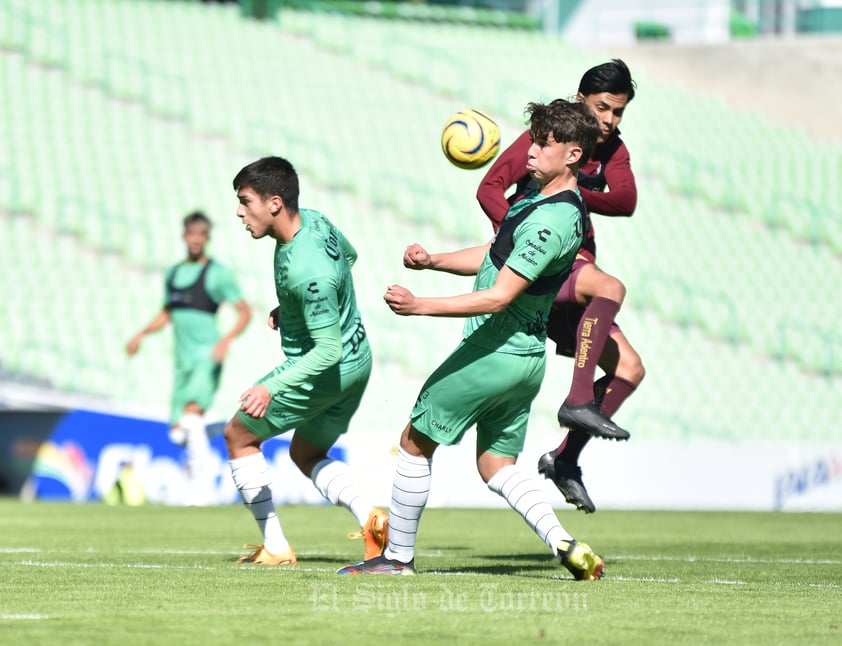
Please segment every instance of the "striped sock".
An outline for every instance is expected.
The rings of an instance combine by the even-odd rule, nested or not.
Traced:
[[[311,480],[321,494],[334,505],[340,505],[348,509],[355,517],[361,527],[367,522],[368,516],[372,509],[371,501],[360,493],[354,481],[350,468],[343,462],[328,458],[321,461],[314,466],[311,473]]]
[[[289,544],[284,534],[275,510],[271,488],[271,479],[268,466],[262,453],[255,454],[229,461],[234,483],[240,493],[245,505],[251,512],[254,517],[263,536],[263,544],[266,550],[274,554],[281,554],[289,548]]]
[[[541,483],[519,470],[514,464],[501,468],[487,483],[490,489],[505,499],[513,509],[521,515],[530,527],[550,548],[555,553],[559,541],[572,538],[563,527],[555,514],[548,497],[541,488]]]
[[[389,540],[383,555],[387,558],[409,563],[414,557],[417,530],[421,515],[427,503],[431,480],[431,458],[413,456],[400,449],[398,455],[389,514]]]

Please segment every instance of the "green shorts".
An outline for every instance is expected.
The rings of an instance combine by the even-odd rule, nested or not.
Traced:
[[[338,365],[319,375],[309,382],[273,398],[266,415],[262,418],[253,418],[241,411],[236,412],[239,420],[253,433],[264,440],[295,428],[296,435],[319,448],[330,449],[340,436],[348,430],[351,418],[358,408],[370,376],[372,363],[370,358],[348,374],[341,374]],[[257,382],[261,383],[281,370],[281,366]]]
[[[187,404],[194,403],[203,411],[207,411],[211,406],[215,394],[219,386],[222,369],[222,365],[211,360],[205,360],[186,368],[176,368],[171,405],[170,423],[174,424],[179,421]]]
[[[467,430],[475,424],[477,428],[477,450],[504,457],[517,457],[523,450],[528,418],[532,402],[537,395],[545,372],[546,353],[519,355],[491,351],[463,341],[426,381],[411,413],[411,424],[418,431],[440,444],[449,445],[458,444]]]

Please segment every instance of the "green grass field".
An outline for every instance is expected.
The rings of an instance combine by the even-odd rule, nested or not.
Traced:
[[[190,508],[52,504],[0,500],[0,644],[71,644],[424,643],[492,644],[497,643],[653,643],[842,644],[842,516],[830,514],[639,512],[602,511],[592,516],[564,510],[560,519],[575,536],[590,543],[608,563],[603,581],[575,582],[512,510],[428,509],[422,519],[416,561],[419,577],[359,577],[335,575],[337,568],[361,556],[362,543],[345,538],[355,523],[345,509],[329,507],[280,507],[284,529],[299,557],[298,565],[289,569],[236,565],[242,542],[259,542],[255,523],[244,507]]]

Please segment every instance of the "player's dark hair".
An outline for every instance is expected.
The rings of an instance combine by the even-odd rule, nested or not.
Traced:
[[[629,102],[634,98],[636,85],[626,64],[620,59],[613,59],[609,62],[604,63],[591,68],[585,72],[580,81],[578,92],[585,96],[607,92],[613,94],[626,94]]]
[[[200,211],[193,211],[183,218],[183,224],[185,231],[192,225],[205,225],[209,231],[212,225],[210,220],[204,212]]]
[[[548,104],[534,103],[528,104],[525,112],[530,115],[530,132],[533,141],[539,144],[545,144],[551,132],[556,142],[563,143],[578,143],[583,152],[580,165],[588,160],[597,142],[600,132],[600,127],[596,118],[588,107],[584,103],[570,102],[564,99],[556,99]]]
[[[234,191],[249,187],[263,199],[275,195],[280,196],[283,200],[285,207],[292,212],[298,211],[299,183],[298,176],[292,164],[286,159],[275,156],[262,158],[247,165],[238,172],[233,181]]]

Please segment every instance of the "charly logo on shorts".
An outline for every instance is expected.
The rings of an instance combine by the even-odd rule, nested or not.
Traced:
[[[446,433],[452,433],[453,429],[444,424],[441,423],[436,420],[431,420],[431,426],[437,429]]]

